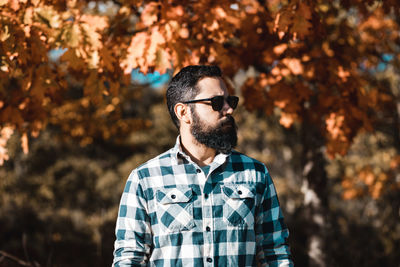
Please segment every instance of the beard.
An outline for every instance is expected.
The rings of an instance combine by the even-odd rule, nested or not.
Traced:
[[[190,130],[192,134],[198,142],[208,147],[216,150],[225,154],[229,154],[233,148],[237,145],[237,127],[234,119],[231,115],[227,115],[225,119],[219,123],[215,127],[211,127],[202,122],[195,110],[193,110],[193,123],[191,126]]]

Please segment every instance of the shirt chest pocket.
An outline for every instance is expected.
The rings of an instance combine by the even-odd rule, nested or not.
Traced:
[[[158,222],[160,226],[164,232],[173,232],[189,230],[195,226],[193,218],[193,190],[189,187],[177,187],[175,188],[162,188],[158,189],[156,193],[157,205],[157,216]]]
[[[223,195],[225,199],[225,202],[223,206],[223,216],[228,225],[235,226],[245,225],[250,226],[254,225],[255,196],[255,187],[251,185],[245,184],[226,184],[222,186]]]

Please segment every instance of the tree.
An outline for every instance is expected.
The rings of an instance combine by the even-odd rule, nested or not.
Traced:
[[[158,70],[163,73],[169,68],[178,69],[188,64],[218,64],[231,79],[239,69],[257,68],[257,75],[247,80],[242,87],[246,107],[250,109],[263,109],[269,115],[276,107],[280,112],[282,126],[289,127],[296,121],[310,120],[318,129],[324,138],[328,155],[345,154],[354,137],[360,129],[372,130],[376,111],[382,108],[382,104],[393,103],[393,96],[389,90],[377,84],[374,69],[384,61],[385,56],[392,55],[391,61],[398,63],[398,58],[394,56],[398,51],[398,23],[395,18],[399,10],[394,1],[278,1],[226,1],[215,3],[208,1],[199,1],[195,3],[177,2],[136,1],[94,2],[89,7],[86,2],[72,1],[1,1],[1,53],[0,114],[3,140],[11,129],[22,133],[24,147],[29,134],[34,136],[50,122],[57,123],[66,116],[60,116],[71,103],[71,98],[65,95],[67,75],[83,86],[83,94],[79,96],[80,106],[94,105],[98,109],[102,109],[106,116],[118,106],[119,89],[128,83],[132,69],[138,68],[145,73],[152,70]],[[48,54],[55,49],[64,49],[59,62],[52,62]],[[78,107],[68,107],[73,111]]]
[[[304,201],[315,224],[315,236],[310,233],[310,253],[315,265],[323,266],[323,226],[326,221],[327,191],[324,155],[332,157],[346,154],[357,134],[363,131],[372,131],[387,119],[392,121],[395,136],[399,137],[399,95],[395,86],[390,86],[376,74],[382,64],[392,66],[395,74],[399,74],[399,8],[395,0],[381,1],[338,0],[334,1],[285,0],[263,1],[133,1],[94,2],[72,1],[11,1],[0,1],[1,10],[0,47],[1,60],[0,71],[0,123],[1,127],[0,160],[6,159],[5,143],[14,130],[22,134],[22,146],[27,150],[29,137],[34,136],[49,123],[60,126],[66,134],[81,138],[83,144],[90,142],[97,135],[105,139],[126,132],[132,124],[138,129],[146,125],[145,121],[135,117],[128,121],[118,119],[124,114],[120,98],[127,90],[132,69],[139,68],[142,72],[176,70],[188,64],[218,64],[232,81],[238,71],[253,68],[256,72],[242,84],[236,84],[244,98],[246,109],[279,114],[281,125],[288,128],[298,127],[303,146],[302,157]],[[383,189],[398,190],[398,187],[386,186],[394,183],[392,174],[399,164],[399,145],[384,182],[378,174],[367,175],[368,168],[359,170],[360,177],[372,177],[363,180],[370,189],[366,192],[378,196]],[[78,84],[82,91],[75,95],[68,95],[66,80]],[[63,48],[64,54],[54,63],[49,57],[49,51]],[[95,116],[89,118],[81,115],[90,110]],[[352,185],[345,176],[343,186]]]

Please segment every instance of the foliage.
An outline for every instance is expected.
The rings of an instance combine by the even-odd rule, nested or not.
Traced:
[[[121,96],[129,83],[131,70],[138,67],[142,72],[157,70],[163,73],[170,68],[179,69],[188,64],[219,64],[228,78],[233,78],[239,69],[255,68],[256,74],[245,81],[241,86],[245,106],[250,110],[258,109],[270,114],[276,109],[280,112],[280,124],[289,128],[296,122],[309,121],[319,129],[326,142],[326,151],[329,156],[345,155],[354,138],[360,130],[373,130],[381,110],[393,111],[399,97],[377,80],[375,73],[378,65],[388,56],[397,73],[399,64],[399,27],[398,22],[399,8],[394,1],[299,1],[205,1],[187,2],[124,1],[102,2],[64,1],[0,1],[1,10],[0,49],[1,58],[0,75],[0,90],[1,162],[8,158],[4,145],[14,129],[22,134],[21,143],[27,153],[29,137],[36,136],[47,124],[60,125],[67,134],[81,138],[82,144],[91,143],[97,134],[107,138],[125,133],[129,127],[139,129],[145,126],[141,119],[121,121]],[[80,85],[81,91],[74,97],[66,95],[69,79]],[[59,49],[64,52],[58,62],[51,61],[49,52]]]
[[[65,100],[63,92],[66,88],[65,78],[67,71],[84,83],[84,94],[88,99],[83,99],[81,105],[100,104],[108,94],[117,98],[124,72],[128,76],[135,67],[145,72],[156,69],[163,72],[172,67],[178,69],[185,65],[202,63],[219,64],[228,76],[234,75],[237,70],[255,66],[260,75],[247,81],[242,88],[247,108],[263,108],[270,114],[275,106],[281,110],[281,124],[288,127],[296,120],[301,120],[308,111],[318,115],[311,118],[322,129],[327,141],[327,150],[330,155],[345,153],[358,130],[362,128],[371,129],[372,125],[371,111],[379,109],[382,102],[390,102],[391,98],[388,92],[378,85],[370,84],[375,79],[367,72],[378,65],[385,54],[397,54],[398,26],[394,16],[400,12],[394,1],[377,2],[373,1],[269,1],[264,4],[256,1],[225,1],[221,2],[199,1],[189,5],[184,2],[120,1],[101,12],[108,3],[98,2],[96,8],[88,8],[87,2],[71,1],[11,1],[1,1],[1,55],[1,119],[2,126],[35,135],[51,118],[64,111],[57,109]],[[50,61],[48,52],[55,49],[66,49],[58,65]],[[115,109],[116,99],[103,108],[106,114]]]
[[[242,123],[254,131],[241,132],[242,150],[266,162],[274,162],[271,169],[280,177],[293,177],[281,187],[291,223],[298,229],[304,227],[309,232],[296,232],[295,239],[307,243],[311,232],[330,241],[336,236],[340,238],[332,247],[326,246],[327,254],[338,261],[328,262],[331,266],[362,265],[361,256],[340,259],[337,248],[349,241],[349,233],[365,230],[372,231],[379,252],[389,255],[398,244],[399,230],[393,218],[398,218],[398,204],[400,157],[400,111],[399,70],[400,66],[399,25],[400,9],[396,1],[322,0],[314,1],[306,0],[156,1],[0,0],[0,137],[1,193],[1,208],[7,213],[13,210],[22,211],[23,217],[11,217],[6,226],[13,233],[14,220],[30,220],[32,225],[26,224],[26,229],[38,227],[47,219],[56,229],[59,221],[64,228],[40,232],[39,244],[54,244],[65,229],[73,228],[71,240],[92,240],[76,250],[94,249],[100,255],[101,229],[106,229],[115,214],[115,195],[108,190],[120,190],[121,182],[118,177],[125,176],[133,165],[169,146],[172,129],[161,122],[169,120],[149,113],[160,100],[148,89],[131,84],[131,73],[134,68],[148,74],[154,70],[173,73],[188,64],[218,64],[222,68],[228,82],[243,99]],[[320,207],[305,211],[309,194],[317,196],[324,212],[314,214]],[[308,224],[326,214],[324,229],[318,231]],[[65,192],[74,194],[62,201],[56,198]],[[391,255],[385,259],[389,265],[399,259]],[[307,251],[298,256],[307,266]],[[359,218],[347,217],[355,210],[360,211]],[[357,239],[349,244],[355,248],[363,243]],[[87,148],[68,147],[76,141]],[[310,185],[311,191],[303,191],[304,182]],[[392,228],[380,227],[386,219]],[[296,251],[308,250],[304,246],[296,245]],[[61,245],[66,247],[73,243],[70,239]],[[19,145],[22,149],[27,155],[19,154]],[[124,175],[114,169],[124,168]],[[18,247],[14,240],[9,247]],[[41,257],[42,262],[54,259]],[[94,188],[95,196],[87,193]],[[166,116],[165,110],[158,113]],[[31,193],[36,198],[30,201]]]

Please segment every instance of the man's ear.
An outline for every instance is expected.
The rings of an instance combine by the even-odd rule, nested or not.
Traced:
[[[177,103],[174,107],[174,111],[177,117],[181,123],[191,124],[191,116],[190,109],[187,104],[179,103]]]

